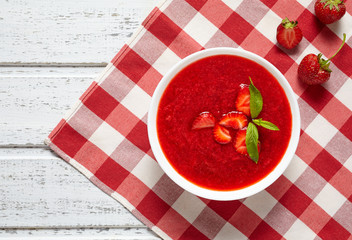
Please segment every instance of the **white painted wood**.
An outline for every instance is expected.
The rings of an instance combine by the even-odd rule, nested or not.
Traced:
[[[152,231],[147,228],[92,228],[77,228],[65,229],[58,228],[54,229],[0,229],[0,238],[3,240],[7,239],[10,240],[33,240],[37,239],[46,240],[109,240],[159,240],[160,238],[155,235]]]
[[[41,63],[63,63],[67,65],[71,63],[106,63],[110,61],[156,4],[157,0],[78,0],[74,1],[68,0],[0,0],[0,65],[12,64]]]
[[[117,226],[126,228],[133,227],[143,227],[144,225],[138,220],[126,209],[120,204],[95,186],[86,178],[71,166],[48,150],[36,149],[18,149],[0,149],[0,229],[5,228],[40,228],[105,227]]]
[[[8,69],[0,69],[0,134],[0,146],[5,145],[25,145],[29,146],[33,145],[40,146],[44,146],[43,140],[57,124],[63,116],[72,106],[89,86],[92,82],[104,68],[58,68],[54,69],[50,68],[14,68],[12,72]]]
[[[90,78],[98,76],[104,69],[105,65],[96,67],[92,66],[84,67],[74,67],[70,66],[64,67],[52,67],[52,64],[48,64],[39,66],[24,67],[17,63],[16,66],[8,67],[0,67],[0,78],[15,77],[28,77],[32,78],[39,77],[88,77]]]
[[[0,239],[160,239],[140,222],[120,204],[98,189],[86,178],[43,145],[43,140],[66,112],[70,108],[123,45],[159,0],[80,0],[76,1],[64,0],[0,0]]]

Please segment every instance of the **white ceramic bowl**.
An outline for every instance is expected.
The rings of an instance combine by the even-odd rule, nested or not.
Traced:
[[[232,48],[214,48],[203,50],[190,55],[174,65],[162,79],[158,85],[153,95],[148,115],[148,135],[152,150],[156,159],[163,170],[174,182],[184,189],[198,196],[209,199],[216,200],[234,200],[248,197],[265,189],[280,177],[289,164],[294,155],[298,144],[300,132],[300,114],[298,105],[293,91],[285,78],[278,69],[265,59],[253,53],[244,50]],[[282,159],[273,171],[260,181],[243,189],[227,191],[220,191],[203,188],[190,182],[176,171],[169,162],[162,151],[158,138],[156,122],[159,103],[165,89],[176,74],[190,64],[200,59],[215,55],[234,55],[243,57],[254,61],[268,70],[278,81],[284,90],[289,102],[292,114],[292,127],[291,138],[287,149]]]

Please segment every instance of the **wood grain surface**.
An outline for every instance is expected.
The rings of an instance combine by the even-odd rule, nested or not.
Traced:
[[[62,0],[0,0],[0,218],[0,239],[148,239],[152,240],[160,239],[120,204],[94,186],[90,181],[52,152],[42,142],[65,113],[75,102],[129,38],[158,1],[154,0],[80,0],[76,1]]]

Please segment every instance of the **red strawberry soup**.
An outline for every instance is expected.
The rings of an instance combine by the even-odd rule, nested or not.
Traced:
[[[160,144],[165,156],[176,171],[190,181],[201,187],[214,190],[226,191],[240,189],[258,182],[270,173],[278,164],[286,151],[291,136],[292,118],[289,102],[282,88],[276,79],[266,69],[255,62],[242,57],[230,55],[218,55],[200,59],[186,67],[174,77],[167,87],[160,101],[157,116],[157,131]],[[261,93],[263,100],[262,110],[257,118],[262,118],[275,124],[280,130],[274,131],[258,126],[260,148],[258,164],[251,160],[247,155],[237,152],[235,148],[236,143],[220,144],[214,140],[214,127],[210,123],[203,128],[192,129],[192,125],[202,112],[210,113],[215,119],[216,126],[226,114],[237,110],[235,104],[239,94],[243,88],[243,84],[250,85],[250,76],[255,86]],[[241,130],[226,127],[232,139],[236,139],[236,133]],[[249,113],[248,122],[252,120]]]

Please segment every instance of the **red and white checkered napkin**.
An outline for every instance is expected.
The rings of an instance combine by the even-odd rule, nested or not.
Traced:
[[[45,142],[63,158],[80,171],[101,189],[120,202],[144,223],[165,239],[282,239],[352,239],[352,72],[352,27],[352,1],[348,1],[348,11],[340,22],[325,27],[314,18],[313,3],[309,0],[289,0],[285,1],[263,0],[227,1],[213,0],[167,0],[152,11],[128,44],[123,47],[97,81],[93,83],[80,99],[78,105],[58,125]],[[273,63],[286,77],[297,95],[302,117],[302,132],[297,152],[287,171],[271,186],[264,191],[244,200],[223,202],[201,199],[181,189],[165,175],[154,159],[147,137],[147,112],[154,89],[163,76],[171,66],[189,54],[207,48],[221,46],[239,47],[256,53]],[[322,52],[326,56],[331,56],[341,43],[343,31],[349,36],[347,43],[331,65],[333,72],[330,81],[320,86],[310,87],[301,84],[297,79],[297,65],[306,54]],[[303,40],[295,50],[290,51],[284,50],[276,45],[276,27],[285,16],[298,20],[304,34]]]

